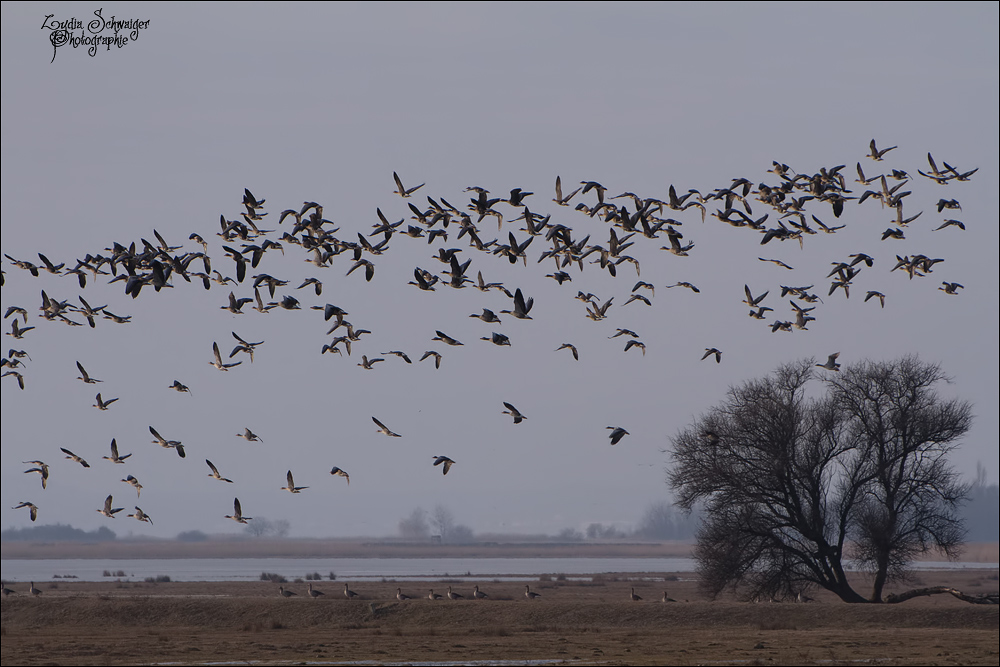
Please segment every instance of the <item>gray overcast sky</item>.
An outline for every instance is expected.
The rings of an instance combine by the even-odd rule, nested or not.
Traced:
[[[337,304],[356,327],[371,329],[348,356],[320,355],[328,326],[315,310],[225,313],[229,288],[172,278],[173,288],[132,299],[106,277],[80,290],[74,276],[33,276],[4,260],[3,308],[23,305],[36,329],[4,346],[28,351],[23,393],[11,376],[1,382],[3,503],[35,502],[41,522],[168,536],[187,529],[236,533],[241,527],[223,518],[239,495],[246,515],[290,520],[294,536],[388,535],[413,508],[443,505],[477,531],[553,532],[594,522],[633,526],[649,503],[669,497],[664,478],[670,437],[723,397],[728,387],[791,360],[839,351],[842,364],[914,353],[941,365],[956,381],[941,391],[974,401],[977,420],[953,462],[970,477],[980,460],[997,480],[998,4],[477,4],[211,5],[8,3],[2,4],[2,251],[19,260],[65,262],[158,233],[194,252],[193,231],[207,238],[214,269],[235,274],[218,235],[220,214],[239,219],[244,187],[266,200],[264,228],[276,230],[280,211],[317,200],[346,241],[371,233],[378,206],[393,223],[433,196],[464,208],[468,186],[482,186],[499,198],[516,186],[532,192],[530,208],[607,247],[610,225],[552,202],[556,174],[569,192],[582,180],[665,200],[668,186],[707,193],[740,177],[773,184],[772,159],[808,175],[840,164],[856,197],[856,161],[871,175],[895,168],[911,173],[906,215],[924,212],[900,241],[879,241],[895,214],[873,202],[848,202],[838,233],[761,246],[759,235],[689,211],[670,213],[694,248],[687,258],[661,251],[668,239],[633,238],[642,278],[657,287],[650,306],[626,302],[637,277],[632,264],[619,265],[616,279],[592,264],[557,286],[552,261],[536,263],[547,243],[536,237],[526,265],[476,251],[450,226],[447,244],[394,235],[369,284],[343,254],[328,268],[314,268],[298,245],[266,253],[258,270],[289,281],[277,294],[293,294],[305,305]],[[447,268],[431,257],[438,247],[459,247],[475,272],[535,298],[532,319],[486,324],[467,315],[513,307],[500,292],[409,287],[416,265],[439,274]],[[44,19],[91,21],[99,8],[104,18],[150,20],[135,42],[95,52],[51,45]],[[133,322],[69,328],[39,317],[40,290],[60,300],[88,299]],[[770,321],[794,318],[779,285],[812,286],[821,297],[808,331],[770,333]],[[861,251],[875,257],[850,294],[827,295],[829,266]],[[234,332],[263,344],[254,359],[224,374],[209,366],[213,340],[228,354]],[[97,516],[106,494],[131,511],[135,491],[119,481],[131,473],[144,485],[140,504],[156,525]],[[963,170],[980,169],[969,181],[941,186],[919,175],[928,153]],[[946,260],[922,279],[891,271],[896,256],[919,253]],[[588,320],[578,290],[615,300],[603,322]],[[744,283],[776,310],[765,323],[746,317]],[[150,443],[149,425],[186,446],[186,460]],[[505,218],[499,237],[527,238],[513,208],[498,203]],[[355,364],[389,350],[405,350],[413,365],[391,356],[368,372]],[[124,466],[102,461],[112,437],[133,456]],[[52,469],[47,491],[21,461],[45,460]],[[394,194],[393,170],[410,186],[427,183],[407,201]],[[625,351],[618,327],[635,330],[647,349]],[[308,490],[296,496],[280,490],[288,468]],[[881,147],[898,146],[879,163],[865,157],[873,136]],[[27,512],[4,509],[3,527],[28,525]],[[811,201],[805,211],[832,225],[830,205]],[[324,281],[323,296],[294,288],[310,275]],[[105,413],[91,408],[96,392],[121,399]],[[445,355],[440,370],[415,360],[432,348]],[[434,454],[458,461],[446,478],[431,463]],[[91,461],[89,471],[61,457],[65,446]],[[510,336],[510,348],[478,340],[494,330]],[[608,425],[626,427],[631,434],[611,448]],[[462,348],[431,341],[437,329],[466,343]],[[528,418],[517,426],[501,412],[511,402]],[[206,457],[236,484],[208,479]],[[77,359],[103,384],[77,382]],[[963,210],[936,212],[939,198],[959,199]],[[868,289],[886,293],[885,309],[862,299]],[[699,360],[708,346],[723,350],[722,364]],[[942,280],[966,285],[957,297],[939,291]],[[403,438],[376,434],[373,414]],[[251,444],[235,436],[247,426],[264,440]],[[333,465],[351,473],[351,486],[328,474]],[[191,387],[191,396],[166,389],[175,378]],[[494,239],[493,217],[480,224],[483,240]],[[948,216],[968,225],[932,231]],[[689,280],[701,294],[665,286]],[[756,217],[778,215],[752,200]],[[557,346],[576,343],[580,362]],[[783,259],[793,272],[757,259]],[[236,295],[253,296],[249,277]],[[595,204],[594,192],[573,199]]]

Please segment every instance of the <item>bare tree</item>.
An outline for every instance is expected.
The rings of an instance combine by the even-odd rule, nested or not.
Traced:
[[[264,517],[257,517],[247,524],[244,530],[249,536],[260,538],[286,538],[290,530],[290,521],[283,519],[275,520],[271,520]]]
[[[430,531],[426,516],[426,511],[422,508],[417,507],[407,518],[401,519],[398,525],[399,532],[402,537],[410,539],[423,539],[428,537]]]
[[[814,378],[815,359],[780,366],[772,375],[730,389],[728,398],[673,439],[674,467],[668,478],[683,509],[703,503],[704,513],[696,550],[703,585],[713,596],[730,587],[751,598],[788,598],[815,584],[850,602],[882,602],[886,582],[904,578],[913,556],[936,547],[953,556],[962,543],[964,531],[957,510],[967,491],[946,459],[971,424],[971,406],[968,402],[942,399],[934,389],[947,379],[938,366],[907,357],[893,362],[867,362],[824,376],[825,395],[809,396],[807,387]],[[874,585],[868,598],[855,591],[847,580],[844,561],[849,558],[872,573]]]

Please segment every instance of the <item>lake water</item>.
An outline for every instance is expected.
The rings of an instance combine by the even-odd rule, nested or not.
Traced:
[[[61,559],[22,560],[8,559],[0,561],[0,576],[6,582],[57,581],[63,578],[81,581],[103,581],[117,578],[141,581],[148,577],[169,576],[172,581],[258,581],[262,572],[276,573],[292,580],[318,572],[325,579],[334,571],[338,580],[359,581],[390,579],[405,581],[428,579],[482,580],[489,579],[532,581],[543,575],[564,575],[572,577],[604,573],[694,573],[697,563],[691,558],[368,558],[347,559],[253,558],[243,559]],[[998,563],[919,562],[914,564],[915,570],[966,569],[998,569]],[[104,576],[105,571],[112,573],[111,577]]]

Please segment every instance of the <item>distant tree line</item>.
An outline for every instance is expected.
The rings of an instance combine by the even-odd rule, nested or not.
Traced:
[[[113,541],[117,539],[116,534],[108,528],[103,526],[93,531],[85,531],[75,528],[70,525],[54,524],[28,527],[19,529],[9,528],[0,533],[0,539],[7,541],[88,542],[102,542]]]

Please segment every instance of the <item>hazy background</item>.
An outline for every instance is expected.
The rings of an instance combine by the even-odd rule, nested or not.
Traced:
[[[905,214],[924,212],[901,241],[879,240],[895,213],[872,202],[847,204],[839,233],[759,246],[760,236],[690,210],[678,214],[691,256],[678,258],[659,249],[668,239],[633,238],[642,279],[656,285],[651,307],[626,301],[637,276],[631,263],[619,265],[617,279],[591,264],[562,286],[546,276],[555,264],[536,261],[548,244],[536,237],[525,265],[474,251],[452,226],[445,244],[395,235],[368,284],[346,254],[318,270],[297,245],[269,253],[235,293],[252,297],[251,275],[263,271],[285,280],[303,311],[225,313],[229,288],[172,278],[174,288],[130,298],[106,276],[80,291],[75,277],[33,276],[4,260],[3,308],[23,306],[36,329],[4,346],[27,351],[24,392],[10,376],[2,382],[2,502],[38,504],[39,521],[168,537],[186,529],[236,533],[243,527],[222,518],[239,495],[245,515],[290,521],[292,536],[390,535],[414,508],[443,506],[478,532],[552,532],[597,523],[634,527],[649,504],[669,498],[664,481],[670,437],[723,397],[728,387],[796,358],[891,359],[910,352],[942,366],[955,380],[941,391],[974,401],[977,421],[952,461],[971,480],[980,461],[991,483],[997,480],[998,5],[766,4],[207,5],[4,3],[2,7],[2,252],[20,260],[67,262],[158,233],[194,252],[193,231],[209,240],[214,270],[236,275],[218,237],[220,215],[239,219],[244,187],[266,201],[263,228],[275,230],[281,210],[317,200],[350,242],[377,224],[376,206],[394,223],[433,196],[464,208],[468,186],[483,186],[500,198],[516,186],[532,192],[528,207],[607,247],[609,225],[551,202],[556,174],[569,192],[582,180],[665,200],[669,184],[707,193],[740,177],[773,184],[772,159],[808,175],[841,164],[856,197],[855,162],[872,175],[894,168],[911,173]],[[427,293],[406,284],[417,265],[439,274],[447,267],[430,258],[438,247],[460,247],[476,272],[535,298],[532,318],[488,325],[467,315],[513,307],[501,293],[446,287]],[[150,20],[135,42],[95,53],[64,46],[54,55],[44,17],[90,21],[101,6],[105,18]],[[69,327],[39,317],[40,290],[55,298],[104,305],[133,323]],[[308,305],[342,306],[355,326],[371,330],[349,356],[320,355],[329,325]],[[822,297],[808,331],[770,333],[770,321],[795,319],[779,285],[811,286]],[[876,257],[856,280],[850,299],[828,293],[830,264],[859,251]],[[209,367],[213,340],[228,354],[233,331],[264,346],[228,374]],[[136,475],[152,525],[96,515],[108,493],[130,511],[137,501],[124,476]],[[928,151],[962,170],[980,169],[970,181],[940,186],[920,176]],[[891,271],[897,253],[946,259],[922,279]],[[577,290],[615,299],[605,322],[587,320]],[[750,319],[742,302],[745,282],[775,310],[765,322]],[[150,444],[149,425],[186,446],[187,459]],[[608,339],[619,326],[636,331],[648,350],[622,352],[627,338]],[[23,470],[32,458],[52,466],[47,490]],[[405,350],[413,365],[391,356],[368,372],[355,364],[389,350]],[[121,467],[102,460],[112,436],[131,458]],[[499,203],[506,232],[526,240],[512,207]],[[26,510],[4,510],[3,527],[30,526]],[[394,194],[393,171],[410,187],[426,182],[408,201]],[[873,136],[881,147],[899,146],[878,163],[865,156]],[[106,413],[91,408],[96,392],[121,399]],[[829,204],[811,201],[806,211],[833,225]],[[296,287],[309,275],[325,282],[322,297]],[[621,425],[632,434],[611,448],[605,427]],[[509,349],[478,340],[493,330],[511,337]],[[432,348],[445,355],[440,370],[416,359]],[[458,462],[444,478],[431,456],[446,455]],[[455,348],[431,340],[438,328],[466,344]],[[89,459],[90,470],[62,458],[61,446]],[[235,484],[208,479],[206,456]],[[503,413],[505,400],[528,417],[517,426]],[[869,288],[886,293],[885,309],[862,299]],[[77,382],[77,359],[103,384]],[[963,211],[935,211],[939,198],[960,200]],[[290,468],[303,494],[279,491]],[[723,350],[722,364],[699,360],[707,346]],[[931,231],[946,218],[961,219],[968,228]],[[956,297],[937,290],[944,280],[966,286]],[[376,434],[373,414],[403,438]],[[565,341],[579,346],[580,362],[556,348]],[[494,218],[480,224],[483,241],[494,238]],[[334,465],[351,473],[351,484],[327,474]],[[166,389],[176,379],[191,387],[191,396]],[[795,271],[760,262],[758,257],[781,258]],[[236,438],[248,426],[264,443]],[[665,289],[681,279],[702,290]],[[592,192],[571,202],[596,203]]]

